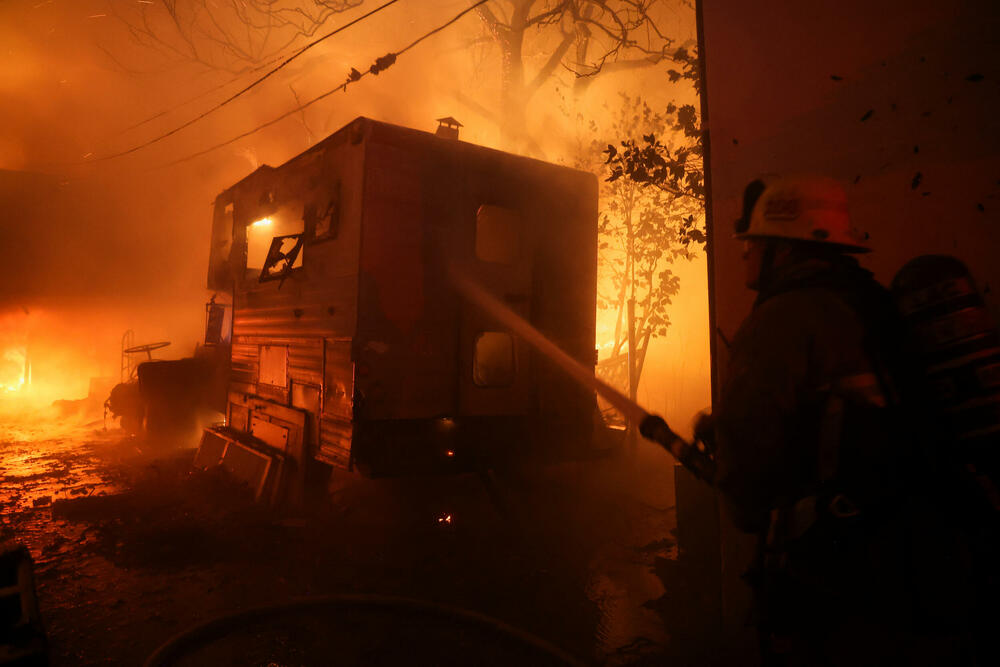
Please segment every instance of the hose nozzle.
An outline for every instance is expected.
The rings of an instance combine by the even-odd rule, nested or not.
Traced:
[[[686,468],[701,479],[713,484],[716,472],[715,461],[701,442],[689,443],[672,431],[662,417],[649,413],[639,424],[639,430],[642,436],[651,441],[658,443],[666,449]]]

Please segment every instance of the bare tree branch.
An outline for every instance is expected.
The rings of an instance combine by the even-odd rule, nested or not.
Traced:
[[[161,53],[170,58],[192,61],[210,68],[240,73],[277,56],[300,39],[314,35],[331,17],[359,6],[364,0],[157,0],[144,3],[109,3],[109,11],[122,22],[135,42],[144,47]]]
[[[576,35],[572,33],[566,33],[558,47],[552,53],[543,67],[539,69],[532,81],[527,85],[527,91],[529,96],[535,92],[549,79],[556,68],[560,63],[569,49],[577,39]]]
[[[672,59],[675,41],[658,23],[664,15],[659,0],[499,0],[478,10],[485,33],[499,48],[501,67],[501,98],[498,106],[507,115],[501,129],[515,147],[523,148],[526,134],[526,109],[532,97],[561,70],[570,71],[579,79],[625,70],[653,66]],[[538,64],[538,55],[545,56]],[[584,84],[576,89],[582,93]]]

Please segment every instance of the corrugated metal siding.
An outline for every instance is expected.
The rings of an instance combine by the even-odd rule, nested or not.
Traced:
[[[353,402],[354,388],[354,365],[351,355],[352,340],[326,340],[324,346],[324,390],[317,458],[339,467],[349,466],[353,431],[354,406]]]
[[[357,296],[357,276],[331,276],[322,274],[308,284],[299,284],[290,278],[279,290],[276,283],[266,284],[238,296],[233,323],[234,336],[244,335],[295,336],[310,335],[318,336],[331,335],[352,336]]]
[[[236,367],[237,349],[240,355],[240,376],[238,381],[234,374],[234,381],[256,383],[256,371],[258,367],[260,345],[288,346],[288,375],[289,381],[301,384],[322,385],[323,379],[323,339],[312,337],[248,335],[234,336],[233,350],[234,370]]]
[[[258,368],[259,349],[254,345],[239,342],[234,336],[232,347],[231,368],[231,382],[243,385],[252,385],[256,383]]]
[[[330,276],[318,260],[309,267],[321,277],[304,284],[289,280],[279,289],[276,283],[265,284],[237,296],[234,320],[232,388],[288,404],[292,384],[309,385],[319,388],[322,401],[331,389],[325,377],[325,339],[332,336],[346,338],[336,341],[340,353],[331,361],[336,370],[333,375],[347,382],[336,382],[343,403],[337,413],[328,417],[315,414],[310,419],[310,452],[316,459],[337,467],[346,468],[349,464],[353,429],[350,422],[353,393],[353,364],[350,359],[351,340],[356,314],[357,276]],[[283,392],[257,384],[261,345],[288,346],[288,386]]]
[[[354,366],[351,356],[351,348],[352,342],[348,340],[329,340],[325,340],[325,361],[323,406],[322,411],[324,416],[337,418],[350,421],[354,417],[353,406],[354,380]]]
[[[302,250],[302,266],[282,281],[258,283],[251,274],[237,281],[234,300],[231,390],[268,399],[274,403],[291,405],[293,387],[298,385],[319,392],[320,406],[327,391],[324,375],[324,339],[345,341],[347,351],[355,334],[358,290],[358,261],[362,199],[364,146],[349,142],[346,130],[325,141],[321,146],[277,168],[262,169],[233,188],[236,216],[237,241],[234,245],[235,264],[242,265],[247,253],[241,230],[252,221],[270,213],[272,203],[290,211],[301,204],[304,217],[307,210],[322,209],[333,195],[339,202],[339,215],[334,223],[335,237],[308,240]],[[330,418],[347,420],[335,428],[322,425],[322,410],[309,411],[308,448],[321,460],[342,467],[348,466],[352,431],[350,425],[353,382],[348,390],[340,390],[346,403]],[[288,382],[285,388],[258,385],[260,345],[288,346]],[[354,376],[348,352],[346,359],[336,361],[338,375]]]
[[[337,467],[346,468],[350,462],[351,445],[353,434],[353,423],[348,420],[324,416],[320,421],[320,437],[319,448],[316,454],[317,459]]]

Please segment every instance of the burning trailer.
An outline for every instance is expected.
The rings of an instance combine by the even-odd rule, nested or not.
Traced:
[[[594,367],[597,237],[597,182],[592,174],[461,142],[452,128],[438,135],[360,118],[278,168],[264,165],[216,198],[208,281],[208,288],[232,294],[231,361],[225,425],[205,430],[195,464],[206,467],[220,464],[251,484],[260,498],[277,499],[288,489],[301,489],[310,470],[357,469],[371,476],[484,469],[516,460],[590,457],[610,448],[592,391],[577,386],[512,333],[464,301],[450,286],[449,271],[456,270],[480,283],[585,366]]]

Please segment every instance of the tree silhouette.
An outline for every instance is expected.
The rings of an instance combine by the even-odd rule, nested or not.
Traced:
[[[618,142],[621,148],[609,143],[604,152],[609,173],[608,180],[612,182],[623,179],[645,186],[652,186],[676,198],[692,199],[703,202],[705,197],[703,160],[704,154],[703,136],[700,116],[692,104],[679,105],[670,103],[655,130],[642,134],[641,143],[634,135],[634,128],[620,128],[625,132]],[[700,94],[700,86],[696,56],[685,50],[677,56],[682,65],[682,70],[668,69],[668,77],[671,83],[686,81]],[[699,235],[698,229],[693,227],[688,230],[693,236],[693,240],[704,243],[704,237]],[[660,140],[668,130],[669,138],[667,145]]]
[[[494,106],[457,88],[453,93],[461,104],[499,127],[503,143],[509,149],[541,156],[543,152],[528,130],[527,118],[540,90],[557,78],[571,78],[574,93],[581,96],[595,80],[608,74],[668,63],[682,69],[687,50],[672,33],[671,10],[678,5],[691,7],[691,0],[497,0],[477,8],[483,31],[465,46],[481,45],[479,70],[498,79],[500,94]],[[243,72],[275,59],[317,32],[339,13],[362,5],[364,0],[152,0],[142,3],[111,2],[108,9],[122,21],[136,42],[171,59],[192,61],[216,70]]]
[[[598,170],[604,178],[601,188],[601,213],[599,223],[599,309],[614,313],[614,329],[610,340],[603,343],[598,373],[636,399],[650,341],[665,334],[670,324],[669,307],[681,284],[671,267],[678,259],[693,259],[705,244],[702,157],[698,116],[690,105],[669,104],[664,112],[656,112],[641,98],[622,94],[611,124],[604,130],[591,120],[587,130],[594,138],[589,144],[588,157],[576,166]],[[597,137],[614,136],[619,146],[598,141]]]
[[[490,113],[478,104],[469,105],[498,124],[504,137],[515,147],[539,154],[539,150],[528,135],[526,121],[531,102],[538,91],[558,73],[568,73],[574,78],[574,94],[581,95],[596,78],[611,73],[644,68],[668,62],[684,67],[677,55],[685,56],[688,51],[664,28],[667,3],[656,0],[505,0],[478,8],[488,40],[499,48],[501,67],[501,91],[498,114]],[[691,5],[687,0],[677,0],[672,4]],[[470,101],[460,95],[459,100]]]
[[[359,6],[364,0],[149,0],[142,3],[109,2],[109,10],[124,23],[131,36],[142,46],[158,51],[171,58],[192,61],[213,69],[242,72],[275,58],[302,38],[312,36],[335,15]]]

